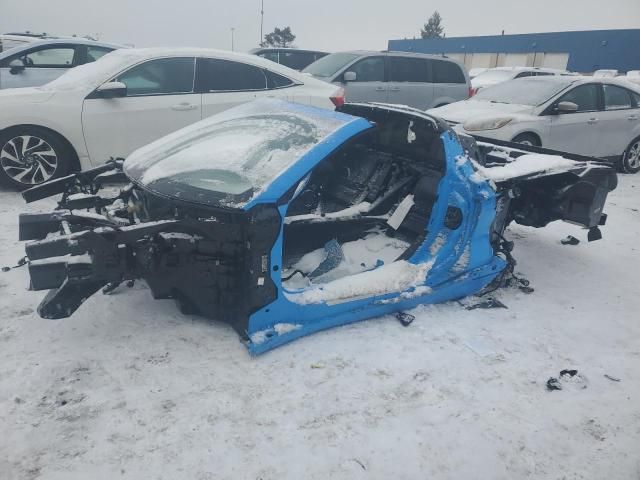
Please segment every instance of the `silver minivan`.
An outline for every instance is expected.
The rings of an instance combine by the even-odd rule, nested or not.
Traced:
[[[467,99],[470,95],[470,82],[465,68],[458,61],[442,56],[400,52],[351,51],[330,54],[309,65],[302,71],[319,79],[340,85],[346,89],[346,102],[379,102],[406,105],[423,110]]]

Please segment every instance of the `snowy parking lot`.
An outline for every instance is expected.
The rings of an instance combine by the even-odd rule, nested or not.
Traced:
[[[508,309],[467,310],[458,302],[414,309],[415,321],[406,329],[392,316],[318,333],[253,359],[230,326],[180,314],[172,301],[154,301],[143,282],[108,296],[94,295],[70,318],[58,321],[43,320],[34,312],[44,292],[29,292],[26,266],[0,274],[0,479],[328,479],[390,478],[487,479],[640,479],[640,292],[640,176],[621,175],[619,188],[611,194],[605,210],[609,215],[602,242],[586,243],[586,231],[563,222],[539,230],[512,225],[507,234],[516,244],[517,272],[532,282],[533,294],[507,288],[496,295]],[[54,203],[45,201],[26,206],[15,192],[0,189],[0,265],[15,265],[25,249],[17,240],[18,212],[50,210]],[[577,369],[578,375],[561,380],[563,390],[547,391],[546,382],[564,369]],[[569,234],[582,240],[577,246],[559,244]]]

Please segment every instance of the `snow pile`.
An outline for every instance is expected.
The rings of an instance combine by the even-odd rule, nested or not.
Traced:
[[[405,252],[410,246],[408,242],[395,238],[389,237],[382,233],[373,232],[361,239],[345,243],[341,245],[344,258],[337,267],[313,279],[313,283],[318,284],[326,283],[342,277],[370,270],[380,264],[385,264],[393,262]],[[306,274],[313,272],[325,259],[327,254],[324,248],[320,248],[303,255],[300,259],[283,272],[283,277],[287,277],[289,272],[298,270]],[[287,288],[300,288],[310,285],[310,281],[306,278],[301,279],[300,275],[296,275],[282,284]]]
[[[479,173],[486,178],[498,182],[506,181],[513,178],[526,176],[541,173],[552,173],[555,171],[563,171],[579,165],[579,163],[556,155],[536,154],[526,154],[519,157],[513,161],[503,166],[489,167],[491,168],[481,166],[476,163],[475,166]]]
[[[274,325],[273,329],[269,329],[263,330],[256,332],[250,336],[251,342],[255,344],[261,344],[269,338],[275,335],[282,335],[299,329],[303,326],[299,324],[283,323],[279,323]]]
[[[391,263],[372,270],[363,272],[347,277],[337,279],[321,286],[314,287],[297,294],[286,294],[288,299],[298,304],[327,303],[335,303],[357,299],[363,297],[382,295],[406,290],[424,284],[428,272],[432,266],[432,262],[416,265],[403,260]]]
[[[391,315],[312,335],[254,359],[249,355],[231,326],[180,313],[172,300],[154,300],[144,282],[110,296],[95,294],[69,318],[54,322],[40,318],[35,310],[46,292],[30,292],[28,268],[16,268],[0,275],[0,478],[5,479],[258,479],[470,479],[638,479],[640,336],[638,281],[640,220],[640,175],[621,175],[619,188],[613,191],[605,209],[609,216],[602,240],[567,248],[557,242],[569,234],[586,240],[586,232],[578,226],[556,221],[540,229],[511,224],[506,238],[515,240],[518,269],[537,289],[530,296],[513,287],[492,293],[510,309],[466,310],[456,302],[413,308],[414,322],[406,329]],[[54,198],[28,204],[14,191],[0,188],[0,266],[13,265],[24,253],[24,243],[18,241],[18,213],[48,213],[56,206]],[[545,382],[566,368],[576,369],[590,381],[586,389],[573,384],[560,391],[548,392]]]

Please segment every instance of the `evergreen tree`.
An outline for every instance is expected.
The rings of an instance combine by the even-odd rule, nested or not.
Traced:
[[[443,38],[444,34],[444,28],[442,25],[442,19],[438,11],[435,11],[428,21],[421,30],[421,34],[422,38]]]

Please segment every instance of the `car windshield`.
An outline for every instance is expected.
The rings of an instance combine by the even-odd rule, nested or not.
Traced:
[[[571,85],[576,80],[568,77],[530,77],[526,78],[518,79],[508,81],[483,89],[471,99],[497,103],[516,104],[534,106],[541,105],[557,94]]]
[[[334,53],[323,57],[305,68],[302,72],[310,74],[317,77],[327,78],[332,76],[335,74],[345,66],[360,56],[361,55],[350,53]]]
[[[271,99],[263,99],[235,108],[192,125],[139,149],[129,156],[125,163],[125,172],[135,182],[158,194],[175,197],[188,201],[206,204],[240,208],[262,191],[276,178],[327,136],[345,124],[353,120],[351,116]]]
[[[514,76],[514,71],[510,70],[487,70],[475,76],[473,80],[480,82],[499,82],[508,80]]]

